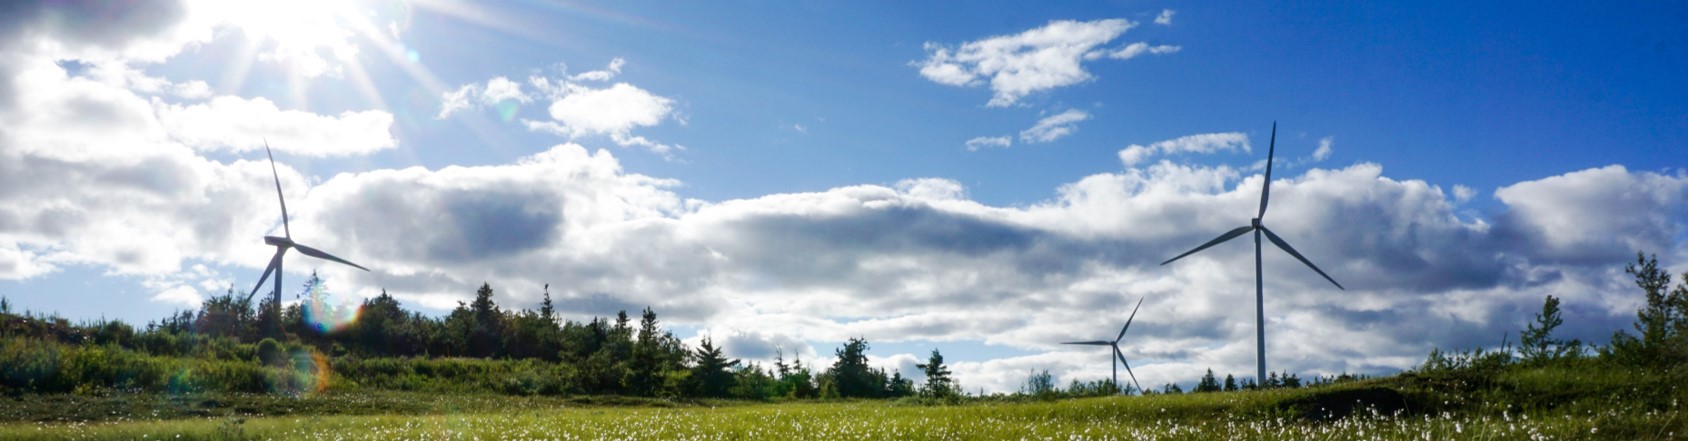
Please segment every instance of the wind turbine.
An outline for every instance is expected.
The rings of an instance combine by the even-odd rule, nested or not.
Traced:
[[[274,294],[275,303],[279,309],[281,303],[282,281],[282,267],[283,257],[288,249],[294,248],[305,255],[341,263],[366,271],[370,271],[364,267],[305,245],[294,242],[291,238],[286,207],[274,161],[266,140],[266,153],[269,157],[280,203],[284,229],[284,237],[264,236],[265,243],[276,247],[276,251],[269,264],[255,287],[244,301],[249,302],[273,271],[275,275],[274,284]]]
[[[1184,257],[1232,239],[1249,232],[1254,231],[1257,314],[1257,384],[1264,385],[1266,380],[1264,333],[1263,291],[1261,256],[1261,233],[1275,245],[1303,263],[1340,289],[1345,289],[1263,224],[1262,219],[1267,208],[1271,176],[1272,161],[1275,150],[1275,131],[1276,125],[1274,121],[1260,204],[1257,216],[1251,220],[1251,224],[1236,228],[1204,244],[1164,262],[1160,265],[1165,265]]]
[[[1111,346],[1114,355],[1113,372],[1113,384],[1118,385],[1117,371],[1120,364],[1124,364],[1139,392],[1143,390],[1138,382],[1119,348],[1118,343],[1123,337],[1141,304],[1143,299],[1140,300],[1126,323],[1114,340],[1110,341],[1104,340],[1073,342],[1064,342],[1061,344],[1082,345]]]

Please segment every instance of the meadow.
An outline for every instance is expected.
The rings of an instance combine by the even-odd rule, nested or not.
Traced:
[[[0,426],[0,439],[824,439],[1680,439],[1688,435],[1680,373],[1613,368],[1587,363],[1537,367],[1507,366],[1415,371],[1392,377],[1291,389],[1042,400],[1022,395],[975,397],[950,405],[915,399],[754,402],[727,400],[673,401],[657,399],[598,397],[555,397],[375,391],[326,393],[295,398],[270,394],[47,396],[12,397]],[[65,407],[88,409],[83,415],[64,414]]]

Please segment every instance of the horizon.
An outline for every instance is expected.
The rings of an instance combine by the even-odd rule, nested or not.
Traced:
[[[262,238],[283,231],[276,191],[284,193],[292,238],[369,268],[369,272],[288,252],[284,301],[307,275],[319,271],[332,294],[352,303],[387,291],[411,310],[439,316],[489,282],[503,308],[536,309],[545,284],[562,316],[576,321],[649,307],[688,345],[711,335],[731,357],[766,363],[776,348],[819,361],[850,336],[867,338],[873,363],[918,379],[917,363],[938,348],[966,390],[1013,391],[1031,370],[1048,369],[1060,383],[1109,377],[1107,354],[1059,344],[1117,332],[1136,297],[1147,299],[1120,347],[1144,385],[1191,384],[1206,370],[1249,378],[1255,363],[1252,256],[1235,239],[1162,267],[1159,263],[1248,221],[1259,201],[1269,133],[1277,123],[1270,226],[1348,290],[1338,290],[1284,252],[1264,250],[1267,370],[1304,375],[1386,374],[1417,366],[1431,350],[1494,347],[1529,321],[1547,294],[1563,299],[1566,337],[1597,343],[1630,326],[1642,297],[1621,269],[1644,251],[1675,275],[1688,274],[1688,147],[1688,58],[1670,56],[1688,45],[1684,5],[1541,8],[1460,4],[1285,6],[1167,3],[914,5],[577,5],[559,2],[350,1],[230,6],[208,1],[159,0],[119,6],[18,2],[0,20],[0,244],[0,293],[15,310],[143,324],[225,292],[250,293],[274,251]],[[263,142],[276,149],[273,179]]]

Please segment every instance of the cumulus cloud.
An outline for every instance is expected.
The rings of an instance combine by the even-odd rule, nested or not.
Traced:
[[[1688,176],[1646,172],[1634,173],[1619,164],[1505,186],[1495,191],[1495,197],[1506,204],[1510,210],[1497,223],[1509,228],[1532,247],[1543,251],[1546,257],[1565,259],[1619,259],[1636,251],[1672,249],[1681,237],[1684,211],[1688,204]]]
[[[1464,203],[1469,201],[1475,197],[1478,191],[1468,186],[1455,184],[1452,188],[1452,192],[1456,203]]]
[[[988,84],[994,94],[987,107],[1003,107],[1013,105],[1029,94],[1071,85],[1090,80],[1092,75],[1081,64],[1104,57],[1126,59],[1146,51],[1155,54],[1176,52],[1177,48],[1170,46],[1149,47],[1145,42],[1114,49],[1103,48],[1136,24],[1123,19],[1105,19],[1085,22],[1068,20],[1051,21],[1048,25],[1012,35],[996,36],[952,46],[929,42],[924,45],[928,58],[915,64],[923,77],[939,84],[970,87]]]
[[[1135,166],[1154,156],[1178,153],[1212,153],[1220,151],[1249,151],[1250,147],[1247,136],[1239,132],[1227,132],[1190,135],[1154,143],[1147,146],[1135,144],[1129,146],[1118,153],[1119,159],[1128,167]]]
[[[230,96],[221,96],[202,104],[180,105],[153,100],[158,119],[172,139],[200,150],[229,150],[238,152],[261,149],[266,139],[274,150],[310,156],[364,155],[397,146],[390,130],[394,117],[383,110],[350,111],[334,116],[296,110],[283,110],[265,98],[248,99]]]
[[[558,78],[535,76],[528,79],[532,92],[524,92],[521,85],[502,77],[495,77],[484,85],[470,83],[443,95],[438,118],[442,119],[461,111],[489,107],[496,108],[500,117],[507,121],[515,119],[520,106],[538,101],[549,101],[546,110],[549,119],[518,118],[530,130],[555,134],[572,140],[592,136],[604,137],[621,146],[643,148],[668,158],[684,146],[660,142],[632,133],[637,129],[656,126],[668,121],[682,121],[674,100],[624,82],[602,87],[584,83],[609,81],[620,73],[625,60],[617,57],[604,69]]]
[[[1089,113],[1076,109],[1070,109],[1063,112],[1040,119],[1034,126],[1019,133],[1020,141],[1028,143],[1048,143],[1069,135],[1077,130],[1077,123],[1090,119]]]
[[[194,302],[207,279],[176,275],[195,275],[206,264],[262,265],[262,244],[251,240],[268,232],[276,218],[253,213],[279,213],[263,200],[273,201],[275,186],[267,163],[238,160],[225,164],[198,155],[210,150],[247,150],[259,146],[266,135],[279,150],[309,155],[361,154],[393,146],[390,115],[381,111],[348,112],[335,116],[280,109],[264,98],[216,97],[208,84],[199,78],[176,81],[145,74],[145,65],[164,62],[187,48],[211,40],[220,22],[200,9],[204,4],[169,1],[44,3],[24,1],[0,5],[0,118],[9,123],[0,133],[0,279],[26,279],[54,272],[68,265],[88,266],[110,275],[139,277],[154,300],[186,305]],[[282,164],[279,171],[284,191],[302,193],[304,178]]]
[[[499,115],[506,120],[513,118],[517,106],[532,102],[533,98],[524,93],[520,83],[499,76],[489,80],[484,84],[470,84],[464,85],[453,91],[445,93],[442,97],[441,109],[435,119],[444,119],[457,112],[478,109],[488,106],[498,106]]]
[[[975,151],[986,148],[1006,148],[1012,146],[1012,138],[1008,136],[999,136],[995,137],[977,137],[970,139],[965,142],[965,146],[968,151]]]

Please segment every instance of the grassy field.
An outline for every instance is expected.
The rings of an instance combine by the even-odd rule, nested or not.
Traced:
[[[1494,375],[1408,375],[1312,388],[1222,393],[1058,400],[973,400],[957,405],[928,406],[907,402],[873,401],[767,403],[713,402],[674,403],[646,399],[557,398],[381,392],[328,394],[304,398],[257,395],[223,396],[31,396],[10,398],[0,439],[779,439],[1679,439],[1688,437],[1688,417],[1682,410],[1683,393],[1666,376],[1650,375],[1638,384],[1631,372],[1555,368],[1510,370]]]

